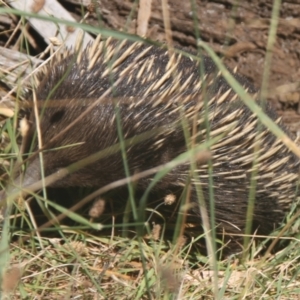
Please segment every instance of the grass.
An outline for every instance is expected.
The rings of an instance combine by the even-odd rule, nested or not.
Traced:
[[[149,293],[152,299],[191,299],[212,298],[211,283],[213,274],[202,256],[194,264],[185,253],[178,253],[174,247],[158,242],[140,243],[135,239],[130,240],[119,237],[110,238],[91,236],[84,232],[65,230],[68,237],[38,240],[31,237],[30,243],[18,245],[12,243],[10,251],[12,269],[5,276],[3,285],[8,289],[13,282],[17,283],[21,273],[22,279],[14,293],[14,298],[31,298],[38,295],[43,298],[48,299],[59,297],[70,298],[81,295],[85,299],[105,299],[109,298],[126,299],[148,299]],[[280,299],[297,297],[299,290],[297,283],[299,272],[297,266],[298,258],[293,255],[298,251],[295,246],[278,253],[276,257],[269,257],[262,266],[260,261],[249,259],[245,264],[239,264],[238,260],[234,258],[219,262],[218,284],[219,290],[218,299],[237,299],[250,297],[265,299]],[[147,273],[143,273],[143,267],[140,259],[141,251],[147,260]]]
[[[197,250],[198,235],[186,241],[180,234],[182,227],[179,222],[178,233],[172,243],[165,239],[159,239],[147,220],[136,218],[132,224],[129,219],[122,224],[117,223],[118,215],[113,214],[100,222],[96,222],[75,211],[70,211],[48,199],[47,194],[33,194],[27,199],[36,198],[54,227],[49,228],[49,223],[43,227],[36,223],[33,209],[21,198],[10,202],[11,210],[10,214],[3,223],[0,247],[0,255],[2,298],[11,299],[126,299],[297,299],[300,293],[299,276],[299,246],[298,235],[299,221],[292,218],[298,214],[296,204],[292,207],[291,212],[287,217],[287,224],[292,223],[291,229],[280,240],[282,247],[275,255],[260,251],[268,240],[275,240],[279,233],[275,232],[273,236],[262,238],[263,243],[253,240],[243,258],[233,255],[218,261],[216,255],[207,256]],[[11,178],[14,164],[19,161],[19,135],[16,129],[18,110],[16,114],[2,122],[2,134],[6,140],[1,156],[4,172]],[[260,120],[292,150],[299,151],[293,144],[269,118],[255,106],[243,89],[239,86],[220,64],[217,58],[204,43],[200,42],[199,46],[204,48],[216,62],[218,67],[243,101],[257,113]],[[81,24],[62,22],[67,25],[80,26],[83,30],[123,39],[142,40],[131,35]],[[155,171],[157,179],[167,173],[171,167],[191,157],[194,150],[190,150],[169,165]],[[132,225],[145,225],[147,234],[141,237],[132,230]],[[164,217],[153,211],[162,221],[160,226],[153,227],[163,233],[170,224],[166,223]],[[68,215],[72,223],[63,226],[57,219],[56,214]],[[25,13],[0,8],[2,13],[7,12],[25,16]],[[274,37],[276,24],[272,24],[270,32],[270,41]],[[128,210],[134,205],[128,200]],[[130,185],[133,199],[134,185]],[[73,167],[79,168],[81,164],[77,162]],[[95,197],[87,196],[87,201]],[[209,139],[208,144],[216,142]],[[58,22],[49,16],[49,20]],[[273,20],[278,16],[274,13]],[[129,232],[124,235],[124,229]],[[69,197],[76,198],[76,194]]]

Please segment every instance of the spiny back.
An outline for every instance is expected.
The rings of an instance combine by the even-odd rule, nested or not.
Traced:
[[[168,50],[146,45],[142,43],[131,43],[127,41],[118,41],[110,39],[101,42],[97,40],[82,52],[80,49],[72,53],[68,51],[61,55],[56,56],[39,77],[41,81],[46,75],[47,79],[43,81],[39,89],[41,98],[46,98],[51,90],[58,84],[57,88],[51,98],[56,99],[69,99],[72,92],[78,98],[94,98],[106,93],[107,96],[140,97],[158,96],[163,98],[168,96],[192,94],[200,91],[202,86],[200,78],[200,61],[195,59],[195,55],[186,56],[174,52],[170,57]],[[223,92],[231,88],[224,78],[216,75],[217,70],[211,59],[203,57],[202,63],[204,67],[206,77],[211,74],[211,78],[206,80],[210,90],[218,91],[220,88]],[[250,93],[255,92],[254,87],[241,76],[236,75],[239,81],[246,83]],[[118,86],[113,90],[112,85]]]

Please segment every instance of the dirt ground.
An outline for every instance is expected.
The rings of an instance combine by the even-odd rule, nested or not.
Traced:
[[[172,33],[172,38],[175,45],[196,49],[195,27],[197,27],[202,40],[208,42],[219,55],[225,58],[225,63],[231,68],[238,67],[239,72],[251,80],[257,88],[261,86],[269,27],[271,17],[273,1],[269,0],[236,1],[232,0],[197,0],[193,1],[169,0],[168,4]],[[271,100],[284,120],[295,133],[300,127],[300,88],[297,82],[300,74],[300,0],[282,1],[278,30],[273,55],[269,86]],[[126,30],[131,33],[136,33],[137,1],[123,0],[97,0],[95,6],[100,15],[94,12],[87,18],[86,22],[95,26],[101,26],[117,30]],[[154,40],[165,41],[165,36],[161,0],[153,0],[150,20],[147,37]],[[81,20],[82,12],[82,4],[86,9],[91,1],[87,0],[60,0],[60,2],[77,20]],[[13,27],[14,23],[0,17],[0,31],[4,32],[0,37],[0,45],[4,45],[9,37],[5,30]],[[199,25],[195,26],[193,19],[193,11],[197,11]],[[46,45],[41,44],[41,52]]]

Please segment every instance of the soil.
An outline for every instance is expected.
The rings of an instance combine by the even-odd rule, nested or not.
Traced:
[[[175,45],[196,49],[196,35],[197,29],[202,40],[209,43],[216,53],[223,57],[226,64],[232,69],[237,67],[239,72],[251,80],[257,88],[260,88],[265,68],[266,45],[268,40],[272,9],[274,1],[268,0],[237,1],[231,0],[210,1],[206,0],[185,1],[178,0],[169,0],[168,5],[172,34],[172,39]],[[297,132],[300,127],[300,85],[297,83],[300,73],[300,0],[282,1],[276,41],[272,52],[273,56],[270,70],[269,91],[269,99],[292,131]],[[82,17],[82,5],[92,11],[86,22],[98,27],[100,22],[101,27],[125,31],[136,33],[138,7],[136,1],[124,0],[101,0],[93,1],[94,5],[89,5],[91,1],[85,0],[60,0],[59,2],[79,21]],[[162,11],[161,0],[152,0],[152,9],[147,34],[148,38],[159,41],[164,42],[166,38]],[[0,27],[6,28],[5,24],[9,23],[6,16],[0,18]],[[193,18],[193,11],[197,12],[198,25],[196,27]],[[5,35],[1,35],[0,40],[1,46],[5,43],[3,39]],[[193,8],[190,4],[195,3]]]

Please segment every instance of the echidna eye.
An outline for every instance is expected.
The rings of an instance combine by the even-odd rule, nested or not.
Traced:
[[[65,114],[65,110],[60,110],[56,112],[51,116],[50,121],[50,123],[56,123],[60,121],[64,115]]]

